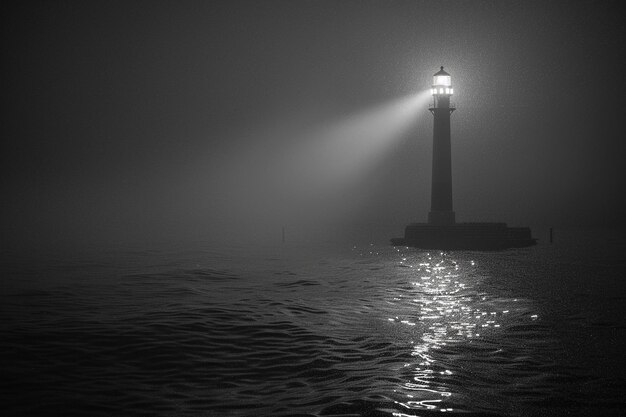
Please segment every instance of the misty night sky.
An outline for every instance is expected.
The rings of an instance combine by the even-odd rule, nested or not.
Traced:
[[[299,184],[293,154],[316,146],[306,132],[430,87],[432,74],[443,64],[452,77],[457,109],[452,118],[452,136],[454,203],[458,221],[505,221],[512,225],[581,226],[623,226],[626,148],[624,137],[626,47],[622,16],[616,2],[392,1],[300,1],[112,2],[24,1],[2,6],[2,245],[129,240],[242,233],[251,228],[259,233],[301,220],[396,225],[398,237],[406,223],[425,220],[429,208],[432,119],[425,105],[419,108],[411,131],[347,183],[328,174],[325,183],[332,192]],[[321,174],[327,167],[316,162]]]

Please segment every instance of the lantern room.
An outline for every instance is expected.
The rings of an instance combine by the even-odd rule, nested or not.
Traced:
[[[451,75],[444,71],[443,66],[441,66],[439,71],[433,75],[433,84],[431,90],[432,95],[453,95],[453,89],[451,83]]]

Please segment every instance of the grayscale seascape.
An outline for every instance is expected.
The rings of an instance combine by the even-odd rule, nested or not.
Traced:
[[[462,415],[551,416],[623,415],[626,361],[623,352],[626,336],[625,241],[620,234],[603,231],[561,231],[554,243],[498,252],[440,252],[368,243],[322,245],[287,243],[269,247],[203,244],[145,250],[82,251],[71,258],[49,254],[39,258],[5,253],[2,266],[1,339],[3,415],[306,416],[430,416],[443,412]]]
[[[623,114],[626,85],[626,29],[622,1],[217,0],[79,1],[8,0],[1,4],[3,118],[0,133],[0,417],[429,417],[453,414],[468,417],[626,417],[626,144]]]

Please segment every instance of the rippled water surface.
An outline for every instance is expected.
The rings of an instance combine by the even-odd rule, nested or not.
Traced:
[[[33,257],[5,254],[2,270],[1,328],[2,408],[10,415],[17,415],[304,416],[428,416],[446,413],[470,415],[535,416],[620,415],[624,414],[626,311],[624,239],[604,234],[569,233],[553,244],[500,252],[437,252],[370,244],[316,246],[288,244],[268,248],[206,245],[145,251],[117,250]]]

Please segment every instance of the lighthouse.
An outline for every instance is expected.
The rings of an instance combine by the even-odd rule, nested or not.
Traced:
[[[434,115],[433,133],[432,175],[431,190],[431,209],[428,215],[428,223],[434,225],[449,225],[455,223],[455,214],[453,210],[452,191],[451,141],[451,128],[450,124],[451,114],[455,109],[451,102],[453,91],[450,74],[445,71],[442,65],[439,71],[433,75],[433,84],[431,90],[433,98],[432,106],[428,109]]]
[[[433,116],[433,142],[430,210],[427,223],[412,223],[406,226],[404,237],[390,239],[393,245],[411,246],[424,249],[463,250],[500,250],[509,248],[530,246],[536,244],[536,239],[532,238],[531,231],[529,227],[508,227],[504,222],[477,222],[457,223],[453,206],[452,182],[451,117],[456,108],[451,102],[451,98],[454,93],[450,74],[441,66],[439,71],[434,74],[431,89],[433,100],[429,110]]]

